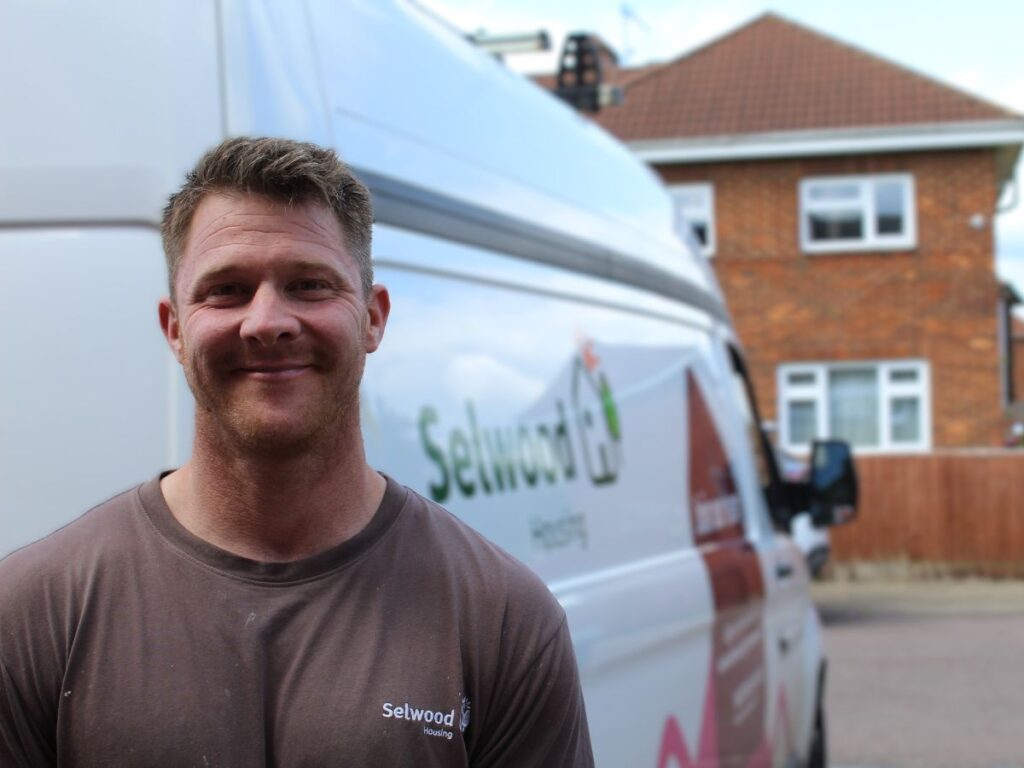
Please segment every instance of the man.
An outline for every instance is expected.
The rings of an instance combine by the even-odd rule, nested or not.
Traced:
[[[109,500],[64,529],[0,562],[0,766],[583,766],[592,764],[584,709],[565,615],[542,583],[521,565],[446,512],[366,465],[359,424],[358,391],[365,358],[380,345],[391,305],[386,288],[373,284],[370,256],[371,211],[368,193],[329,150],[281,139],[229,139],[203,157],[164,211],[163,231],[171,294],[159,306],[160,324],[196,398],[194,455],[184,466]]]

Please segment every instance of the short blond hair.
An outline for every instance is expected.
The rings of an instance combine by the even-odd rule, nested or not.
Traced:
[[[320,203],[332,210],[340,224],[347,246],[359,269],[363,293],[368,296],[373,284],[371,249],[373,213],[369,191],[332,150],[309,143],[277,138],[237,137],[226,140],[203,155],[187,176],[184,185],[170,197],[162,215],[161,231],[172,299],[177,271],[194,214],[202,200],[211,193],[237,193],[252,194],[288,204]]]

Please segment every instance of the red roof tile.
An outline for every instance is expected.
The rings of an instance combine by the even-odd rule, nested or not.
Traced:
[[[665,64],[633,70],[629,79],[619,78],[627,96],[623,105],[602,110],[595,120],[624,140],[663,139],[794,131],[1020,119],[1018,114],[778,16],[768,13],[699,49]]]

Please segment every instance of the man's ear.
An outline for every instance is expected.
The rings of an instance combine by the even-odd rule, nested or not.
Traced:
[[[158,304],[158,312],[161,329],[169,346],[177,359],[181,364],[183,346],[180,333],[180,328],[174,303],[169,297],[163,297]]]
[[[389,292],[385,286],[377,284],[372,287],[370,296],[367,300],[367,310],[368,321],[366,329],[365,348],[366,353],[372,353],[378,348],[383,338],[385,329],[391,308]]]

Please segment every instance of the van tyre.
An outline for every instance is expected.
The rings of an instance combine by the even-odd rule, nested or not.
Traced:
[[[823,707],[819,704],[816,714],[814,728],[809,753],[807,764],[807,768],[827,768],[826,734]]]
[[[819,670],[817,692],[817,701],[813,731],[806,768],[827,768],[828,763],[827,756],[827,748],[825,714],[825,699],[826,663],[823,661]]]

